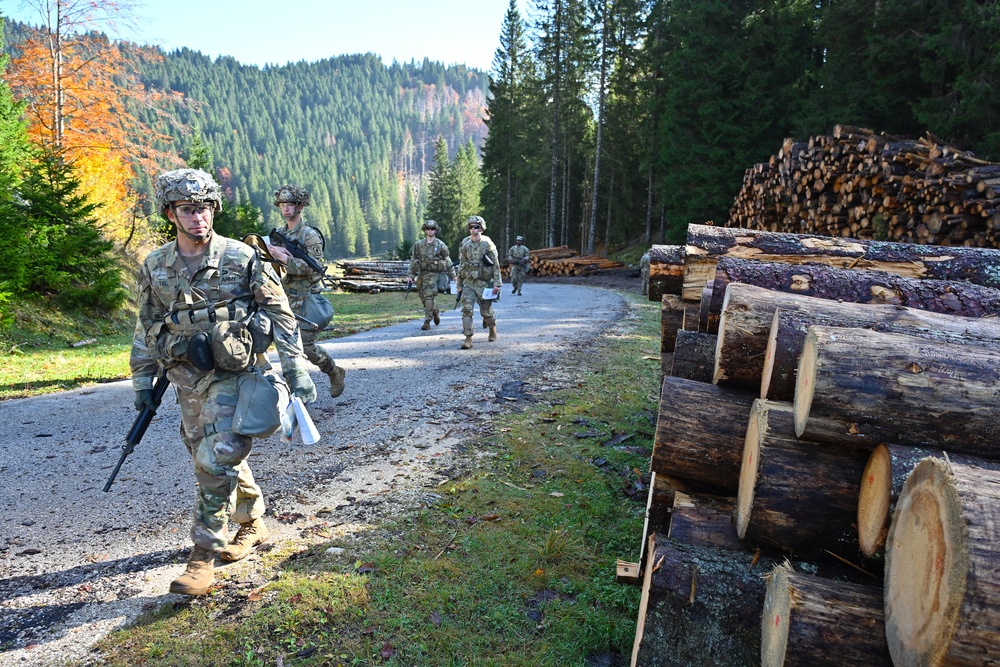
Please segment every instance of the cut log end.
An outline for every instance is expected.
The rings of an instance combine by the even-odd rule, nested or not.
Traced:
[[[780,667],[784,664],[790,624],[791,604],[789,593],[788,577],[791,567],[786,563],[774,568],[767,578],[768,582],[761,622],[761,667]]]
[[[860,549],[865,556],[873,557],[884,547],[889,524],[892,482],[892,468],[889,452],[886,446],[880,444],[870,454],[862,477],[859,496],[857,524]]]
[[[796,373],[794,400],[794,425],[796,436],[801,437],[804,432],[812,405],[817,369],[816,365],[817,359],[817,340],[814,332],[811,328],[806,336]]]
[[[737,534],[741,539],[745,539],[753,505],[760,460],[760,447],[767,423],[767,410],[766,403],[757,398],[752,404],[745,437],[739,480],[735,515]]]
[[[886,637],[894,665],[940,665],[955,631],[967,583],[969,553],[958,495],[945,461],[927,457],[916,466],[903,487],[892,522],[886,545],[885,606]]]

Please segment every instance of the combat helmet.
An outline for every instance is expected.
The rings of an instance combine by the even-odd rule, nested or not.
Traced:
[[[470,225],[475,223],[480,225],[483,232],[485,232],[487,227],[484,219],[480,216],[476,215],[472,215],[467,218],[466,223],[466,228]]]
[[[184,168],[165,172],[157,177],[155,188],[155,204],[159,213],[163,216],[172,202],[181,201],[190,201],[196,203],[212,202],[215,212],[221,211],[222,199],[221,188],[211,175],[199,169]]]
[[[299,185],[291,184],[281,186],[274,191],[274,205],[278,206],[283,203],[291,203],[305,207],[310,205],[310,193]]]
[[[423,230],[433,229],[439,231],[440,231],[439,225],[436,221],[432,220],[426,220],[423,224],[421,228]]]

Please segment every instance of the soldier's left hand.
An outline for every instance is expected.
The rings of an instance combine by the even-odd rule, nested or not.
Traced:
[[[313,403],[317,398],[317,391],[314,383],[309,373],[304,369],[292,369],[284,373],[287,382],[293,394],[297,396],[306,404]]]

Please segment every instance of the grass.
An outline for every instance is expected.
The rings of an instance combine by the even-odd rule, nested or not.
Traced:
[[[103,640],[97,648],[103,665],[198,666],[285,666],[583,667],[611,654],[626,665],[633,639],[640,589],[615,582],[616,559],[637,557],[644,507],[643,478],[655,429],[660,316],[656,305],[630,296],[633,314],[589,349],[571,353],[559,369],[574,376],[564,387],[518,403],[519,411],[496,417],[491,433],[466,446],[478,454],[463,476],[435,489],[439,501],[398,515],[360,538],[343,536],[310,547],[271,552],[260,575],[267,584],[248,592],[197,599],[166,607]],[[332,557],[325,552],[332,547],[344,548],[346,556]],[[602,444],[623,433],[629,437],[615,446]]]
[[[34,396],[129,378],[130,374],[128,361],[135,317],[97,318],[59,314],[29,302],[21,305],[16,313],[13,333],[0,339],[0,400]],[[417,298],[405,299],[401,293],[360,294],[352,293],[328,293],[336,312],[332,328],[324,332],[320,339],[336,338],[421,317],[422,308]],[[71,345],[82,342],[87,343],[76,348]]]

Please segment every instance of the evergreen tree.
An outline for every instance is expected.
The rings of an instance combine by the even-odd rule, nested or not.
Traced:
[[[461,215],[461,203],[457,183],[449,157],[447,142],[440,136],[435,144],[434,163],[429,176],[428,199],[426,210],[426,217],[439,223],[439,237],[451,248],[465,236],[464,219]]]

